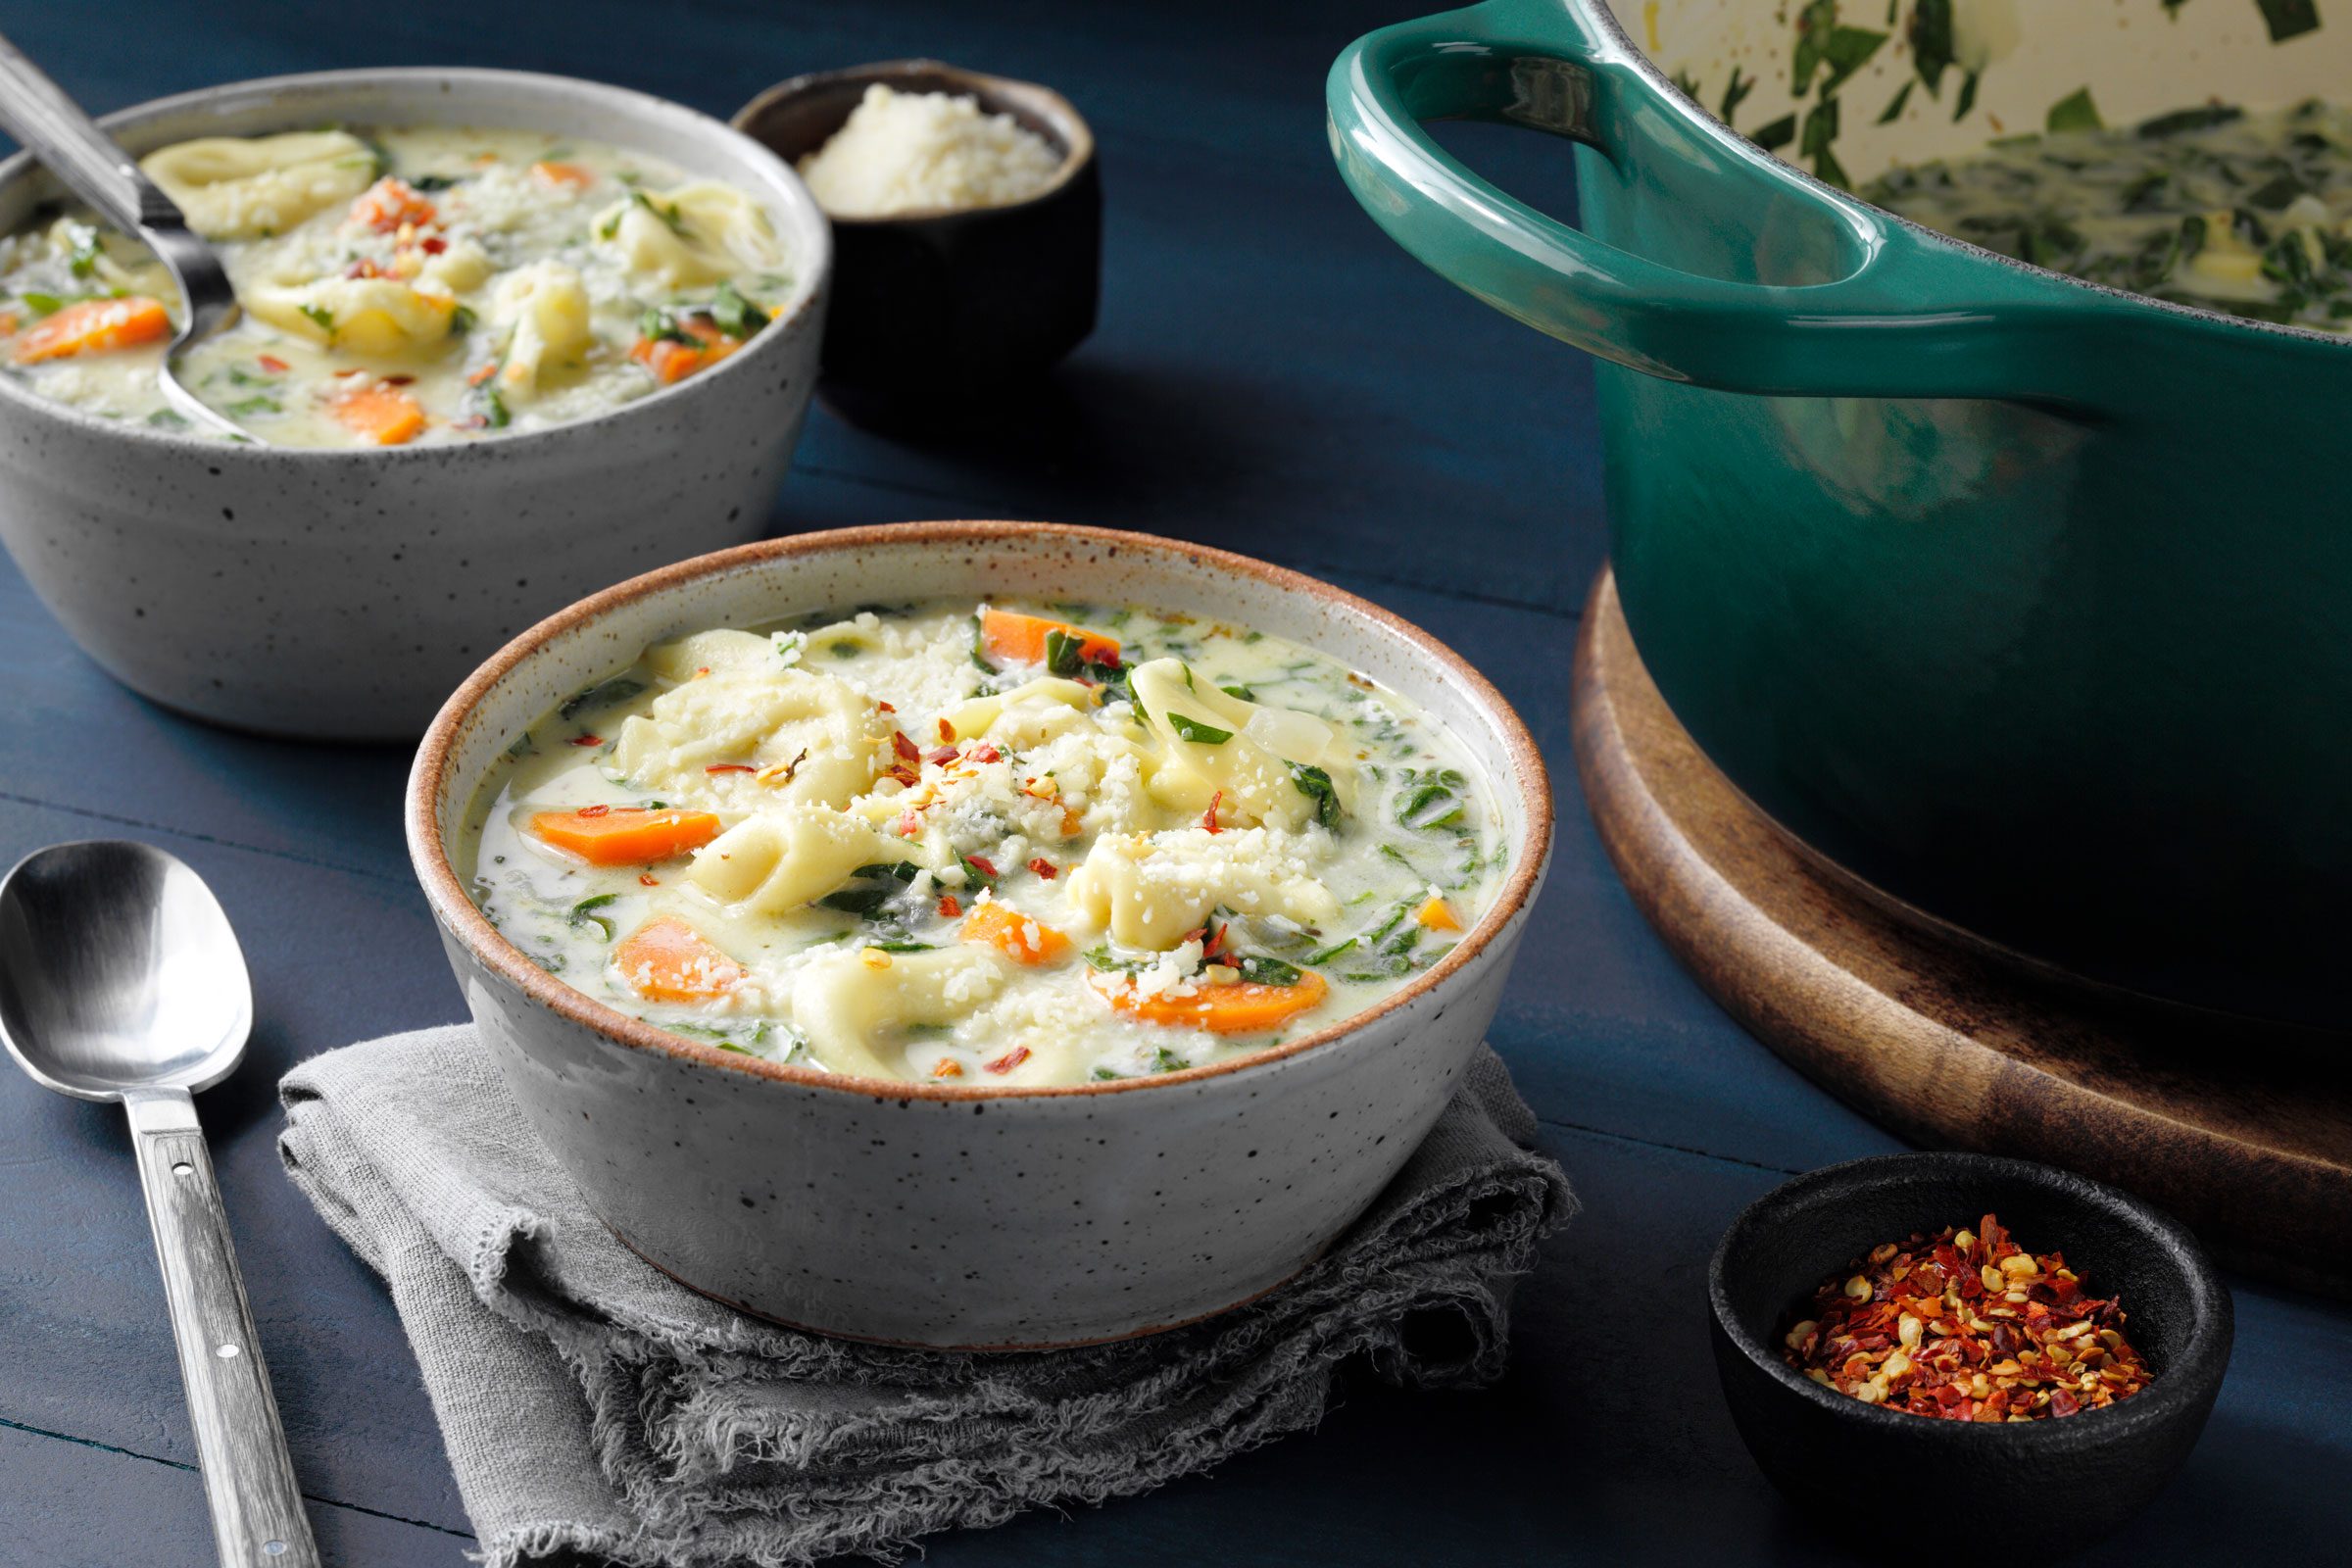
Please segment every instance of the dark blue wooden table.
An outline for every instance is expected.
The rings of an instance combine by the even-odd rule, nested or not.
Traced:
[[[232,78],[347,65],[466,63],[548,70],[616,80],[724,115],[769,81],[803,71],[918,53],[1059,85],[1099,131],[1108,202],[1102,324],[1029,430],[984,450],[915,449],[814,416],[774,516],[779,531],[932,516],[1049,517],[1150,529],[1240,549],[1327,576],[1430,627],[1489,672],[1528,716],[1555,768],[1563,811],[1558,856],[1494,1034],[1587,1206],[1520,1296],[1513,1373],[1490,1394],[1411,1397],[1363,1387],[1322,1428],[1151,1496],[932,1543],[938,1564],[1835,1562],[1838,1548],[1779,1502],[1737,1443],[1707,1361],[1700,1281],[1711,1247],[1738,1208],[1792,1171],[1897,1147],[1738,1031],[1671,963],[1618,888],[1584,817],[1569,758],[1568,664],[1580,600],[1604,552],[1591,378],[1582,360],[1440,284],[1379,237],[1333,174],[1320,113],[1323,69],[1356,32],[1402,13],[1358,6],[828,5],[812,0],[408,1],[367,8],[118,0],[101,10],[8,0],[0,25],[95,109]],[[331,1563],[457,1564],[470,1538],[428,1405],[388,1298],[282,1179],[274,1152],[276,1077],[310,1053],[463,1014],[399,843],[400,751],[321,750],[224,735],[163,714],[109,682],[0,565],[0,863],[51,840],[121,834],[165,845],[211,878],[246,940],[260,1018],[246,1067],[201,1101],[300,1474]],[[0,1564],[177,1566],[209,1560],[201,1490],[140,1201],[118,1112],[57,1099],[0,1071]],[[2238,1348],[2217,1411],[2187,1470],[2153,1512],[2083,1563],[2342,1560],[2352,1518],[2352,1312],[2238,1280]],[[2064,1497],[1952,1497],[1929,1475],[1887,1475],[1922,1510],[1907,1561],[2030,1553],[2034,1517]],[[1514,190],[1558,208],[1569,200],[1564,146],[1465,128],[1454,143]]]

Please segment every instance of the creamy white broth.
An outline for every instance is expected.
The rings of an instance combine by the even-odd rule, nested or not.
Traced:
[[[482,789],[455,849],[460,874],[507,940],[574,988],[663,1027],[758,1055],[847,1073],[982,1085],[1075,1084],[1173,1071],[1259,1050],[1356,1013],[1436,963],[1487,908],[1506,858],[1490,788],[1450,740],[1407,702],[1325,656],[1251,630],[1127,609],[989,606],[1085,630],[1018,658],[967,603],[862,612],[753,632],[711,631],[660,647],[536,722]],[[618,863],[590,863],[571,833],[619,829]]]
[[[719,361],[753,337],[794,286],[793,265],[757,201],[725,184],[692,178],[665,162],[580,138],[518,130],[431,127],[315,131],[175,144],[142,164],[221,253],[245,310],[238,323],[182,358],[181,380],[265,442],[315,447],[447,443],[539,428],[602,414]],[[189,429],[163,398],[155,375],[181,308],[175,287],[145,247],[96,221],[85,209],[47,210],[0,247],[0,365],[35,392],[104,417]],[[129,342],[79,329],[101,310],[127,318]],[[88,339],[82,351],[52,356],[55,346]]]
[[[2128,291],[2250,318],[2335,332],[2352,330],[2352,110],[2317,100],[2282,109],[2252,111],[2217,104],[2194,105],[2125,128],[2088,124],[2003,139],[1966,157],[1892,170],[1862,189],[1868,199],[1928,226],[2026,261]]]

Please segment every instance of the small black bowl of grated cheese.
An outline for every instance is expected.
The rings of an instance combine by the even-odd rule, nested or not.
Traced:
[[[1099,291],[1102,200],[1093,133],[1067,99],[1044,86],[961,70],[936,61],[908,59],[797,76],[760,94],[731,122],[795,166],[833,223],[837,262],[823,350],[821,395],[830,408],[858,423],[904,428],[946,427],[992,401],[972,395],[1038,377],[1094,330]]]

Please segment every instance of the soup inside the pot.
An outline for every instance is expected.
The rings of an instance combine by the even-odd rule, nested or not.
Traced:
[[[515,741],[469,812],[456,858],[479,906],[517,949],[581,991],[626,1012],[746,1054],[861,1076],[1020,1086],[1110,1081],[1218,1062],[1344,1019],[1407,986],[1446,956],[1488,908],[1508,852],[1487,783],[1454,741],[1407,701],[1313,648],[1162,609],[961,604],[869,610],[758,630],[712,629],[661,645],[547,714]]]
[[[2352,330],[2352,110],[2314,99],[2284,110],[2251,112],[2225,105],[2198,105],[2119,129],[2089,125],[1999,140],[1973,155],[1895,169],[1862,188],[1866,199],[1934,229],[2030,263],[2134,293],[2254,319],[2330,331]]]

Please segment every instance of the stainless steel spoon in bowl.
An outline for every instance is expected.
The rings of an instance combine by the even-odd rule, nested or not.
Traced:
[[[238,1568],[316,1568],[318,1560],[191,1094],[226,1077],[242,1055],[252,1020],[251,985],[234,933],[218,901],[195,871],[161,850],[121,840],[56,845],[25,858],[0,883],[0,1042],[33,1079],[60,1094],[125,1104],[171,1315],[220,1562]]]
[[[176,378],[175,361],[189,348],[234,322],[240,312],[227,273],[209,243],[189,229],[180,209],[140,171],[135,161],[5,36],[0,36],[0,121],[52,174],[122,231],[139,235],[172,275],[183,295],[184,315],[159,373],[161,388],[173,409],[191,420],[244,440],[256,439],[236,423],[199,399]]]

